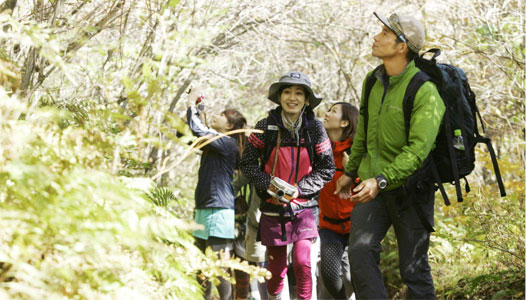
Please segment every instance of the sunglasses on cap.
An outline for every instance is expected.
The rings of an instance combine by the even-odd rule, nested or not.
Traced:
[[[404,34],[403,35],[403,31],[400,25],[400,21],[399,16],[395,13],[396,14],[392,14],[388,19],[389,23],[390,26],[394,28],[391,28],[392,30],[402,42],[407,43],[408,41]]]

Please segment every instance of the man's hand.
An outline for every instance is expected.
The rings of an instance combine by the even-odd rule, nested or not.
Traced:
[[[375,178],[370,178],[360,183],[357,187],[353,189],[353,194],[350,198],[350,201],[355,202],[361,203],[365,203],[370,201],[374,199],[378,194],[380,190],[378,186],[377,182]]]
[[[336,183],[336,187],[334,193],[334,194],[339,196],[340,199],[349,199],[351,194],[351,189],[353,185],[352,180],[351,178],[345,175],[342,175],[338,180]]]

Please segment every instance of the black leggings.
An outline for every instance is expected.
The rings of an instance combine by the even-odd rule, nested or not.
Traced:
[[[204,253],[206,248],[211,247],[213,251],[218,252],[222,250],[229,253],[231,252],[233,243],[231,239],[226,239],[214,237],[210,237],[206,240],[195,237],[195,245]],[[220,283],[217,287],[221,300],[230,300],[232,297],[232,286],[230,282],[224,278],[220,277]],[[205,299],[211,299],[212,287],[211,283],[207,280],[201,280],[199,275],[197,279],[201,286],[205,287]]]
[[[339,242],[329,242],[327,243],[321,243],[321,274],[325,287],[334,299],[347,299],[343,279],[344,275],[342,271],[342,259],[345,249],[345,245]]]

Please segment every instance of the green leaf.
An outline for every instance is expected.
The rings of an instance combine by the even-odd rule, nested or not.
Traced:
[[[121,81],[124,86],[126,89],[127,90],[133,90],[134,88],[135,83],[130,78],[125,75],[124,75]]]
[[[169,2],[169,6],[172,7],[174,7],[178,5],[180,1],[181,0],[170,0]]]

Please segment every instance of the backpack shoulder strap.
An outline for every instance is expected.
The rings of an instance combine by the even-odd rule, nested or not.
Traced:
[[[490,138],[482,136],[478,136],[477,138],[476,136],[476,142],[478,142],[485,143],[488,149],[492,162],[497,181],[498,184],[501,197],[502,197],[506,196],[506,192],[498,164],[498,163],[495,152],[491,143],[491,142]]]
[[[279,150],[281,141],[281,130],[278,129],[276,145],[275,149],[275,153],[272,164],[273,165],[271,173],[272,178],[275,174],[275,170],[277,165],[278,159]]]
[[[272,122],[272,118],[270,116],[267,120],[267,122],[266,126],[264,130],[264,146],[261,159],[261,168],[264,169],[265,165],[270,157],[271,154],[273,149],[277,142],[278,136],[279,128],[277,125]]]
[[[313,162],[314,160],[315,146],[312,140],[313,133],[312,135],[310,131],[311,130],[305,130],[305,144],[306,144],[309,157],[310,161]]]
[[[411,117],[412,112],[416,95],[416,94],[419,89],[425,82],[430,80],[430,78],[424,71],[420,71],[414,75],[407,87],[404,96],[403,103],[404,119],[406,135],[407,139],[409,138],[409,133]]]
[[[364,125],[364,133],[365,149],[367,152],[367,142],[368,120],[368,103],[371,90],[377,80],[376,75],[377,70],[382,66],[377,66],[373,71],[366,79],[365,85],[364,98],[362,104],[360,108],[360,113],[363,117]]]

